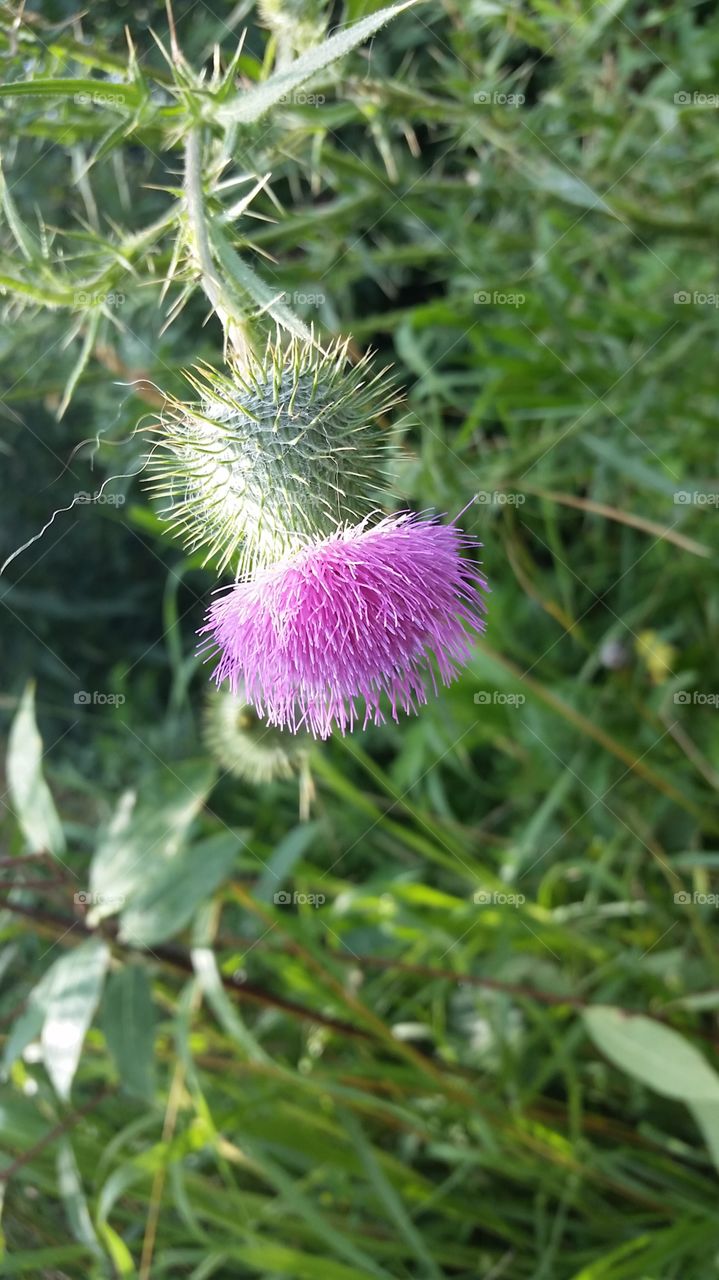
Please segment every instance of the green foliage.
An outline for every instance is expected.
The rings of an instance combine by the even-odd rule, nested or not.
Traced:
[[[371,3],[190,7],[169,30],[164,7],[97,3],[80,20],[64,0],[0,13],[1,248],[3,423],[0,445],[0,589],[6,774],[0,861],[0,1180],[5,1275],[53,1277],[233,1277],[572,1280],[705,1280],[719,1268],[717,1050],[717,597],[710,571],[716,528],[716,110],[719,24],[712,6],[519,2],[374,9]],[[218,576],[172,540],[141,486],[148,431],[188,397],[183,370],[241,362],[278,333],[281,343],[352,339],[352,378],[369,344],[407,390],[396,473],[400,506],[449,512],[480,537],[491,591],[488,633],[465,676],[413,719],[334,739],[261,782],[228,751],[238,726],[204,739],[208,673],[197,660],[195,634]]]

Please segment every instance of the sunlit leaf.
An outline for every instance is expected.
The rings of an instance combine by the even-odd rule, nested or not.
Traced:
[[[27,684],[11,729],[8,745],[7,767],[10,796],[22,832],[34,852],[48,851],[58,855],[66,849],[62,826],[52,796],[43,776],[42,765],[44,754],[42,740],[38,731],[35,716],[34,684]]]

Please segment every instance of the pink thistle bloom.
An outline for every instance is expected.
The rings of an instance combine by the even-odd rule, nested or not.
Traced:
[[[218,685],[227,679],[233,693],[240,691],[268,723],[293,731],[306,727],[315,737],[328,738],[335,723],[343,733],[359,723],[383,723],[383,694],[396,721],[399,709],[411,714],[427,701],[427,682],[437,692],[435,669],[446,686],[471,655],[469,630],[483,632],[485,580],[461,552],[482,545],[451,523],[407,513],[374,524],[343,528],[235,585],[212,604],[201,633],[210,636],[203,646],[220,658],[214,676]]]

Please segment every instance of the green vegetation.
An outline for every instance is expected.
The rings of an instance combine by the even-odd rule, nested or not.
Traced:
[[[326,9],[320,0],[179,6],[169,28],[164,6],[99,2],[78,20],[66,0],[0,12],[1,294],[0,579],[6,772],[0,816],[0,1182],[5,1276],[280,1280],[703,1280],[719,1273],[719,948],[719,729],[716,412],[719,18],[711,3],[437,0],[380,13],[366,0]],[[491,592],[487,632],[462,678],[414,718],[302,748],[292,758],[248,767],[256,721],[221,722],[222,741],[206,729],[209,670],[196,658],[196,631],[221,572],[172,537],[140,474],[165,397],[188,400],[185,371],[203,362],[222,373],[225,342],[238,350],[254,336],[305,339],[309,331],[392,366],[406,399],[380,421],[398,426],[394,505],[454,514],[480,539]]]

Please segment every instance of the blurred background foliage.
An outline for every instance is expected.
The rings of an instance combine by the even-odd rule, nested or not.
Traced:
[[[14,556],[0,578],[6,776],[3,780],[0,988],[3,1275],[342,1279],[373,1277],[689,1280],[719,1274],[716,875],[719,868],[716,537],[717,122],[719,21],[712,3],[434,2],[411,8],[252,121],[238,120],[234,105],[337,28],[373,12],[366,0],[177,5],[173,33],[161,4],[96,3],[79,19],[69,4],[46,2],[0,10],[2,170],[0,560]],[[182,139],[191,120],[204,122],[206,216],[230,263],[243,262],[246,303],[260,329],[294,314],[325,337],[351,334],[357,355],[371,345],[405,388],[396,503],[455,514],[480,538],[492,590],[488,629],[465,676],[414,719],[307,747],[258,784],[237,753],[276,749],[250,721],[208,701],[207,673],[195,658],[195,632],[217,577],[170,540],[140,484],[143,431],[197,359],[222,365],[222,329],[199,286],[189,250],[182,193]]]

